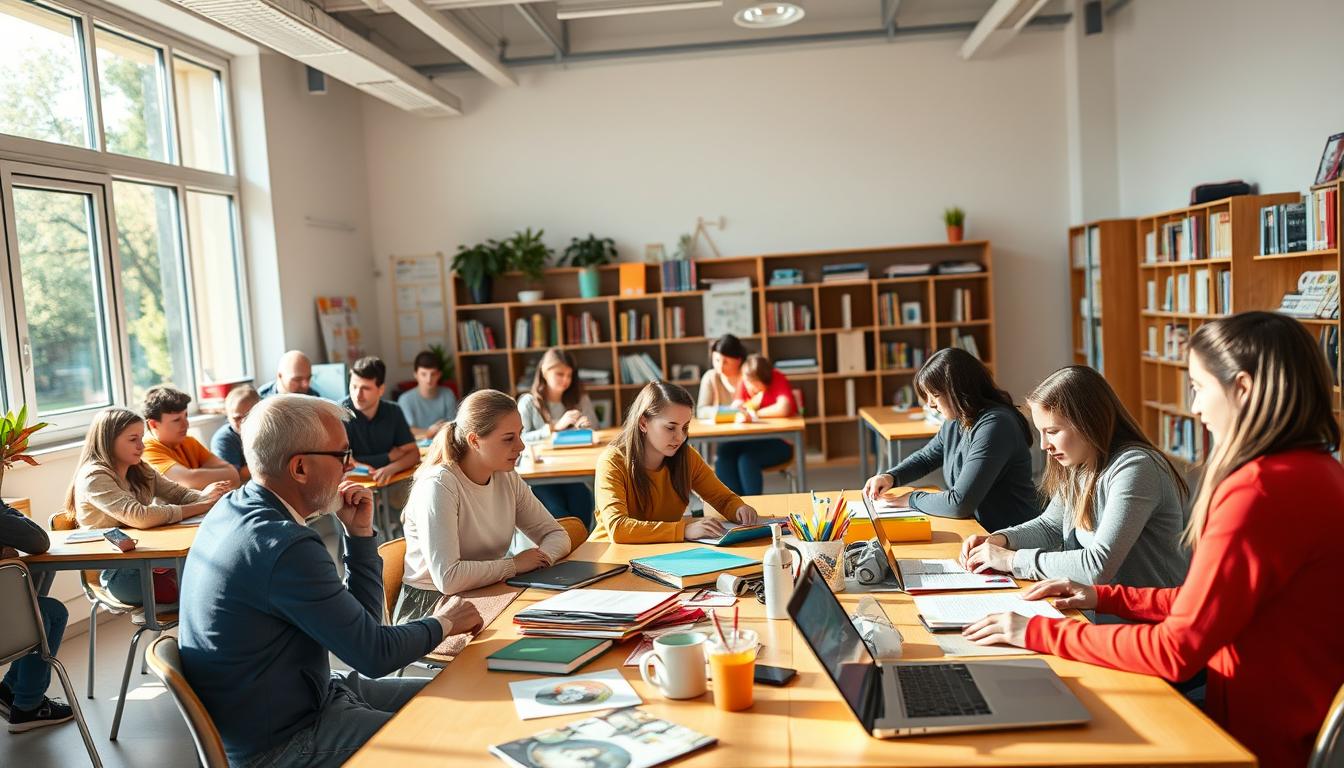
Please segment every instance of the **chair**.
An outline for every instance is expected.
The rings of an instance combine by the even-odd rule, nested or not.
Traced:
[[[129,614],[132,621],[138,628],[131,638],[119,696],[109,739],[116,741],[124,707],[131,669],[142,634],[146,631],[151,631],[160,636],[163,631],[177,626],[178,616],[176,612],[164,612],[153,618],[147,617],[143,607],[121,602],[100,584],[99,570],[85,570],[80,572],[81,584],[87,598],[91,603],[88,627],[89,643],[89,663],[87,675],[87,697],[94,699],[94,677],[97,619],[97,611],[100,606],[110,613],[116,615]],[[63,531],[74,530],[79,527],[74,515],[68,511],[52,514],[49,520],[49,526],[52,531]],[[142,659],[141,675],[146,673],[145,660]]]
[[[377,551],[383,563],[383,582],[385,615],[383,623],[392,624],[397,601],[404,575],[406,546],[406,540],[402,537],[385,542],[377,547]],[[452,661],[452,657],[430,653],[417,662],[431,669],[441,668]],[[404,669],[397,672],[398,677],[403,676]]]
[[[195,745],[200,763],[205,768],[228,768],[228,762],[221,737],[210,716],[186,679],[183,672],[176,638],[169,636],[159,636],[149,646],[146,653],[150,669],[164,684],[185,720]]]
[[[1330,707],[1318,736],[1307,768],[1344,768],[1344,686],[1340,687]]]
[[[27,567],[19,560],[2,560],[0,564],[0,615],[6,618],[0,625],[0,666],[4,666],[36,650],[43,661],[55,670],[68,699],[91,761],[95,768],[101,768],[102,764],[78,702],[78,698],[63,665],[51,654],[42,621],[34,585]]]
[[[568,517],[557,518],[557,521],[569,536],[571,545],[571,553],[575,550],[584,543],[585,543],[589,535],[589,531],[582,521],[575,517],[570,516]]]
[[[798,479],[794,470],[794,457],[792,451],[788,459],[776,465],[762,468],[763,474],[780,473],[788,480],[791,493],[799,493]]]

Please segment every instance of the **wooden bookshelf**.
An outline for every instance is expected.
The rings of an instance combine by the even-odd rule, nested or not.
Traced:
[[[1104,375],[1128,410],[1137,416],[1141,408],[1139,372],[1133,362],[1139,353],[1135,329],[1138,324],[1138,291],[1133,262],[1136,238],[1136,222],[1133,218],[1095,221],[1070,229],[1069,269],[1072,313],[1073,363],[1092,367]]]
[[[993,371],[997,360],[991,248],[987,240],[789,253],[696,260],[697,279],[745,277],[750,280],[755,333],[742,338],[748,348],[773,359],[816,358],[819,371],[788,376],[802,394],[809,452],[821,461],[851,461],[858,456],[858,407],[895,404],[899,389],[912,383],[916,366],[884,366],[883,343],[903,342],[923,350],[925,360],[935,350],[948,346],[954,334],[972,336],[981,357]],[[703,290],[662,291],[660,264],[644,265],[646,294],[633,297],[619,295],[619,264],[600,267],[600,297],[581,299],[576,268],[551,268],[545,273],[545,299],[530,303],[503,300],[533,286],[518,272],[496,276],[491,303],[473,304],[463,279],[453,275],[453,323],[475,319],[491,329],[499,349],[461,353],[457,373],[460,392],[471,391],[473,365],[487,365],[491,386],[515,392],[525,371],[551,344],[515,350],[513,337],[515,321],[539,313],[556,332],[554,338],[574,356],[579,367],[611,372],[611,385],[586,387],[594,399],[611,399],[617,419],[623,416],[643,385],[621,383],[619,356],[646,351],[668,377],[674,364],[693,364],[708,369],[710,339],[703,334]],[[768,333],[769,303],[791,301],[811,308],[814,323],[810,330]],[[981,263],[983,272],[884,278],[882,270],[898,264],[940,264],[957,261]],[[614,342],[619,313],[631,308],[650,315],[652,329],[649,340]],[[575,346],[563,338],[566,317],[589,312],[599,325],[600,342]],[[863,333],[864,367],[856,371],[839,371],[837,338],[847,332]],[[870,279],[836,283],[822,283],[822,266],[858,262],[868,264]],[[662,330],[665,308],[685,308],[685,335],[668,338]],[[800,269],[803,283],[776,287],[767,284],[774,269]],[[900,302],[919,302],[920,323],[900,323]],[[970,303],[970,319],[954,319],[953,297],[963,290]],[[881,303],[885,294],[896,295],[896,322],[882,322]],[[851,322],[845,329],[841,308],[844,295],[850,296]],[[846,388],[853,381],[855,414],[848,413]],[[696,394],[699,380],[676,381]]]

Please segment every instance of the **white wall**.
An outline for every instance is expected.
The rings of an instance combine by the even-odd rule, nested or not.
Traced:
[[[1258,0],[1137,0],[1107,20],[1106,35],[1114,35],[1120,199],[1120,215],[1137,216],[1187,205],[1189,188],[1199,183],[1237,178],[1259,183],[1262,193],[1301,190],[1312,184],[1326,137],[1344,129],[1344,57],[1340,34],[1344,27],[1344,4],[1336,0],[1297,0],[1269,3]]]
[[[446,83],[469,107],[465,118],[424,121],[365,98],[368,173],[374,249],[378,256],[456,250],[457,244],[504,236],[523,226],[543,227],[553,247],[590,231],[615,238],[624,258],[640,258],[646,242],[674,243],[701,216],[727,216],[727,229],[712,234],[725,255],[944,240],[941,211],[954,203],[967,211],[968,237],[991,239],[994,248],[1000,372],[1005,384],[1019,395],[1068,358],[1064,304],[1040,299],[1066,290],[1062,255],[1068,210],[1062,37],[1057,31],[1022,35],[1006,53],[991,61],[963,63],[956,54],[961,37],[578,66],[523,69],[516,89],[499,89],[471,76]],[[385,351],[393,348],[389,281],[380,281]]]

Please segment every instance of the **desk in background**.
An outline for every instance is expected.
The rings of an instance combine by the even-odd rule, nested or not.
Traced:
[[[889,406],[870,406],[859,408],[859,470],[862,482],[877,472],[893,467],[903,460],[903,448],[906,441],[926,441],[936,435],[941,426],[924,420],[921,409],[896,410]],[[871,442],[875,439],[886,444],[886,464],[882,465],[882,456]],[[870,445],[873,449],[874,462],[879,465],[870,473],[868,457]]]
[[[799,489],[807,489],[805,460],[806,452],[806,426],[803,418],[799,417],[763,419],[759,421],[738,423],[715,423],[697,419],[692,420],[689,429],[689,440],[703,456],[707,454],[706,447],[711,444],[768,438],[786,439],[793,441],[795,472]]]

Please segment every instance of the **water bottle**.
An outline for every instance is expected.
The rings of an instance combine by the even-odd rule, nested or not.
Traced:
[[[763,565],[766,617],[773,620],[788,619],[787,607],[792,595],[793,587],[792,554],[781,542],[781,524],[771,524],[772,543],[763,556]]]

